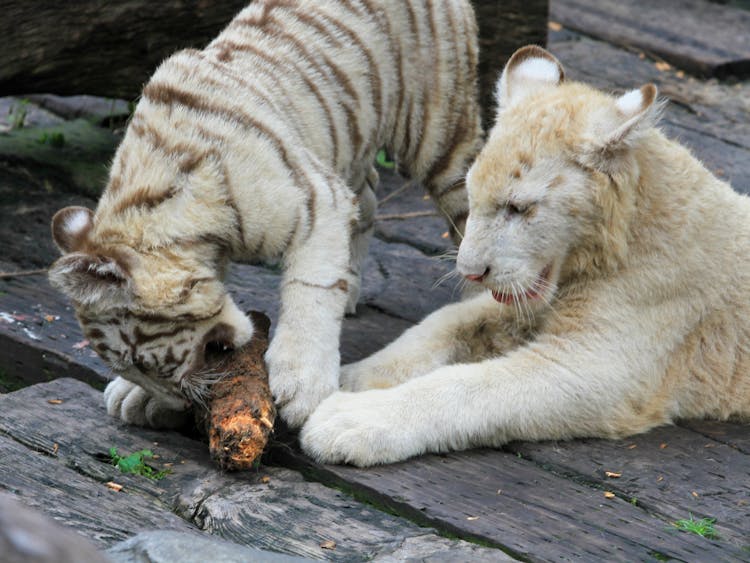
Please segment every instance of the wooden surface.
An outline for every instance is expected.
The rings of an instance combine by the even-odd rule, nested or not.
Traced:
[[[552,0],[550,14],[551,19],[575,30],[611,43],[641,50],[699,76],[725,77],[729,76],[750,77],[750,11],[701,0],[624,0],[603,2],[598,0]]]
[[[518,444],[505,451],[482,450],[439,456],[427,456],[397,464],[364,470],[342,466],[318,466],[296,453],[279,454],[283,461],[298,468],[316,480],[357,492],[363,497],[426,524],[436,526],[458,536],[477,539],[504,548],[513,556],[535,560],[653,560],[662,556],[685,561],[740,560],[748,556],[747,526],[750,460],[746,454],[729,454],[721,444],[708,440],[713,457],[700,450],[689,455],[680,448],[681,461],[674,460],[678,440],[688,447],[703,448],[707,440],[686,429],[661,429],[623,444],[608,441],[597,445],[585,440],[566,443]],[[723,541],[713,541],[676,532],[672,522],[690,515],[718,517],[717,529]],[[673,451],[647,449],[644,444],[660,444],[662,440],[673,440]],[[604,478],[604,469],[623,472],[619,480]],[[714,475],[724,460],[731,465],[722,468],[723,476]],[[643,447],[638,451],[627,449],[632,442]],[[605,498],[604,491],[616,492],[615,498]],[[561,456],[570,464],[552,463]],[[656,481],[659,475],[666,479],[664,485]],[[701,490],[697,498],[690,493],[695,489]],[[715,487],[716,480],[722,480],[721,488]],[[741,431],[750,431],[746,424]]]
[[[106,415],[101,394],[84,383],[66,378],[29,387],[0,397],[0,489],[9,491],[26,505],[39,510],[84,535],[100,547],[106,547],[144,530],[169,529],[195,534],[209,532],[239,544],[317,559],[360,561],[397,554],[406,541],[441,544],[434,532],[351,499],[345,494],[317,483],[306,482],[300,474],[288,469],[262,466],[257,470],[233,475],[219,472],[208,458],[208,445],[177,433],[153,431],[124,426]],[[148,448],[159,458],[148,461],[157,469],[171,469],[171,473],[159,481],[121,473],[109,463],[108,449],[114,446],[121,455]],[[482,548],[462,543],[458,559],[488,561]],[[118,493],[105,486],[112,481],[124,487]],[[326,542],[333,542],[335,549],[320,547]]]

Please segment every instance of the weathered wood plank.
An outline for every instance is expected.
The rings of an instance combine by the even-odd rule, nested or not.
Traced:
[[[31,452],[27,447],[0,434],[0,489],[11,492],[25,504],[44,512],[63,524],[71,527],[100,546],[107,546],[124,539],[137,532],[158,528],[187,531],[197,529],[184,520],[172,514],[164,504],[136,495],[108,490],[104,483],[96,481],[56,462],[45,454]]]
[[[662,0],[656,3],[645,0],[625,0],[618,2],[598,2],[594,0],[554,0],[550,7],[550,17],[568,27],[621,46],[638,48],[669,61],[681,68],[701,76],[725,77],[730,75],[747,76],[750,71],[750,12],[699,0]]]
[[[683,427],[663,427],[648,433],[623,440],[581,440],[563,443],[519,443],[511,445],[511,450],[536,463],[576,479],[581,479],[612,491],[626,499],[632,499],[647,510],[662,515],[668,523],[691,515],[717,518],[716,528],[722,540],[740,547],[750,546],[747,524],[750,514],[750,456]],[[715,423],[714,432],[718,433],[720,426],[736,433],[736,427],[728,424]],[[606,476],[605,471],[623,474],[620,478],[613,479]]]
[[[661,121],[666,134],[688,146],[705,165],[720,178],[730,181],[735,189],[742,193],[750,193],[750,94],[750,83],[745,82],[732,85],[681,77],[671,70],[661,71],[650,61],[640,59],[638,55],[601,42],[566,32],[550,34],[550,47],[553,53],[560,58],[570,78],[583,81],[608,91],[629,90],[651,81],[656,84],[662,96],[669,100]]]
[[[743,552],[735,546],[675,532],[668,521],[639,508],[620,497],[606,500],[601,489],[576,482],[540,467],[535,463],[501,451],[479,450],[442,456],[426,456],[403,463],[361,470],[343,466],[318,466],[305,457],[288,451],[271,453],[284,458],[285,463],[295,464],[313,478],[349,490],[422,522],[464,537],[474,537],[501,547],[513,555],[536,561],[571,559],[615,561],[654,560],[666,556],[686,561],[742,559]]]
[[[4,563],[79,563],[83,561],[87,563],[107,563],[110,561],[80,534],[68,528],[63,527],[44,515],[25,506],[8,494],[0,493],[0,550]]]
[[[308,557],[348,561],[360,561],[398,553],[405,541],[419,542],[425,536],[437,539],[433,532],[358,502],[342,493],[304,480],[300,474],[287,469],[259,466],[258,471],[231,475],[218,471],[209,460],[207,445],[178,433],[155,431],[122,425],[105,414],[101,393],[74,379],[61,379],[0,396],[0,489],[9,489],[25,502],[84,531],[97,544],[105,546],[143,529],[196,529],[215,534],[240,544]],[[121,454],[148,448],[160,457],[149,462],[158,470],[169,466],[173,472],[158,482],[139,476],[121,474],[107,462],[107,450],[114,445]],[[502,553],[455,541],[438,551],[457,560],[502,560]],[[125,488],[118,493],[108,490],[104,483],[114,480]],[[321,542],[334,541],[334,550],[321,549]]]
[[[746,454],[750,454],[750,423],[729,423],[706,420],[698,421],[683,421],[681,425],[719,442],[726,444]]]

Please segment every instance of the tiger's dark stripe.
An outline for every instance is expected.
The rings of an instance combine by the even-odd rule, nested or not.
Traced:
[[[387,11],[381,9],[377,9],[372,5],[371,0],[359,0],[366,12],[372,16],[376,21],[381,32],[387,39],[389,52],[394,65],[397,70],[397,79],[398,81],[396,91],[397,100],[395,106],[396,111],[393,123],[393,130],[397,131],[400,124],[405,90],[402,54],[400,45],[395,39],[397,34],[394,34],[391,20]]]
[[[308,282],[298,279],[292,279],[285,283],[288,284],[297,284],[309,287],[327,290],[331,290],[335,289],[340,290],[346,292],[348,291],[348,284],[347,280],[343,279],[339,279],[331,284],[327,285],[316,284]]]
[[[326,56],[321,54],[321,56],[326,66],[332,71],[335,81],[327,80],[330,84],[342,88],[352,100],[359,104],[359,97],[350,80],[346,74]],[[307,63],[325,79],[327,79],[327,75],[319,64],[306,48],[304,43],[298,38],[284,31],[280,26],[274,33],[275,36],[285,38],[300,54]],[[342,106],[347,114],[347,125],[349,132],[350,142],[353,148],[354,155],[358,154],[363,142],[363,137],[359,125],[359,121],[356,117],[357,111],[351,107],[349,103],[342,101]],[[300,76],[306,76],[302,69],[299,69]]]
[[[334,157],[334,162],[338,162],[339,144],[331,108],[316,83],[303,73],[297,64],[292,61],[282,61],[272,57],[254,45],[250,44],[239,44],[227,40],[223,40],[211,45],[215,48],[220,48],[226,47],[235,50],[249,52],[265,61],[272,67],[277,67],[282,64],[292,68],[300,79],[304,82],[308,89],[316,98],[326,117],[329,135],[332,143]],[[282,92],[286,90],[286,88],[278,75],[266,69],[256,66],[255,71],[260,70],[276,82]],[[354,120],[354,114],[348,106],[344,107],[349,120]]]
[[[239,109],[218,107],[193,94],[163,83],[150,82],[143,90],[143,97],[151,102],[166,105],[179,104],[197,111],[216,116],[228,121],[236,123],[247,129],[255,130],[263,135],[274,147],[286,167],[296,180],[300,181],[307,190],[307,204],[309,228],[312,228],[315,222],[315,191],[312,183],[297,166],[293,166],[285,146],[281,139],[271,131],[268,127]]]
[[[467,131],[465,120],[465,115],[462,115],[458,124],[453,129],[453,133],[449,142],[442,143],[442,147],[431,164],[426,176],[427,182],[427,188],[438,198],[448,193],[451,189],[455,189],[456,184],[450,185],[442,192],[435,192],[437,186],[433,185],[431,181],[447,170],[453,161],[448,157],[453,153],[456,146],[465,138]],[[446,12],[446,19],[452,35],[456,37],[456,24],[453,11],[449,6]],[[462,66],[456,57],[453,61],[453,70],[459,84],[462,83],[464,79]],[[459,87],[452,89],[449,105],[454,106],[460,93]],[[464,186],[461,183],[459,187]]]
[[[153,193],[149,187],[142,187],[134,190],[125,197],[117,201],[113,206],[111,212],[113,214],[118,214],[130,208],[139,208],[152,209],[169,199],[175,196],[178,190],[173,186],[163,192]]]
[[[334,24],[341,32],[345,34],[363,55],[366,59],[370,70],[368,74],[370,78],[370,88],[373,98],[373,106],[376,116],[376,121],[380,123],[385,112],[383,105],[383,85],[379,67],[375,62],[372,52],[364,44],[360,36],[349,27],[339,20],[312,7],[311,12],[319,15]]]

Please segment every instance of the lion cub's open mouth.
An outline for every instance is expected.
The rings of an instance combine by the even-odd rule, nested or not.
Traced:
[[[493,298],[500,303],[507,304],[513,303],[514,299],[519,299],[522,297],[527,300],[531,300],[539,298],[543,293],[547,284],[552,268],[552,263],[550,263],[538,274],[536,279],[530,288],[526,290],[523,294],[494,290],[491,291]]]

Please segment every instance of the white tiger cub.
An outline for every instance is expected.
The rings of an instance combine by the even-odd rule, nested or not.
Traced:
[[[377,175],[372,167],[377,148],[386,146],[404,173],[423,182],[435,203],[454,227],[463,227],[468,208],[463,179],[482,142],[476,88],[476,24],[469,0],[258,0],[242,11],[206,49],[181,51],[164,62],[147,83],[112,165],[110,177],[95,214],[84,208],[64,208],[53,218],[53,237],[64,254],[51,268],[50,281],[72,299],[87,339],[119,376],[104,391],[108,412],[132,423],[156,426],[177,425],[191,401],[206,392],[207,382],[201,372],[206,345],[238,346],[252,338],[253,326],[233,302],[222,283],[228,260],[265,261],[283,258],[280,319],[267,356],[271,389],[289,426],[299,427],[321,400],[338,388],[340,326],[345,310],[353,311],[358,297],[361,265],[373,227]]]
[[[654,127],[659,107],[653,84],[616,98],[579,83],[563,81],[563,69],[553,56],[539,47],[526,47],[513,54],[496,86],[499,106],[495,127],[467,177],[470,213],[457,261],[458,272],[488,289],[481,296],[439,309],[379,353],[341,370],[344,390],[325,399],[300,432],[303,449],[322,462],[346,462],[361,466],[398,461],[421,453],[500,445],[511,440],[566,439],[576,437],[623,437],[683,418],[750,418],[750,200],[714,177],[685,149]]]

